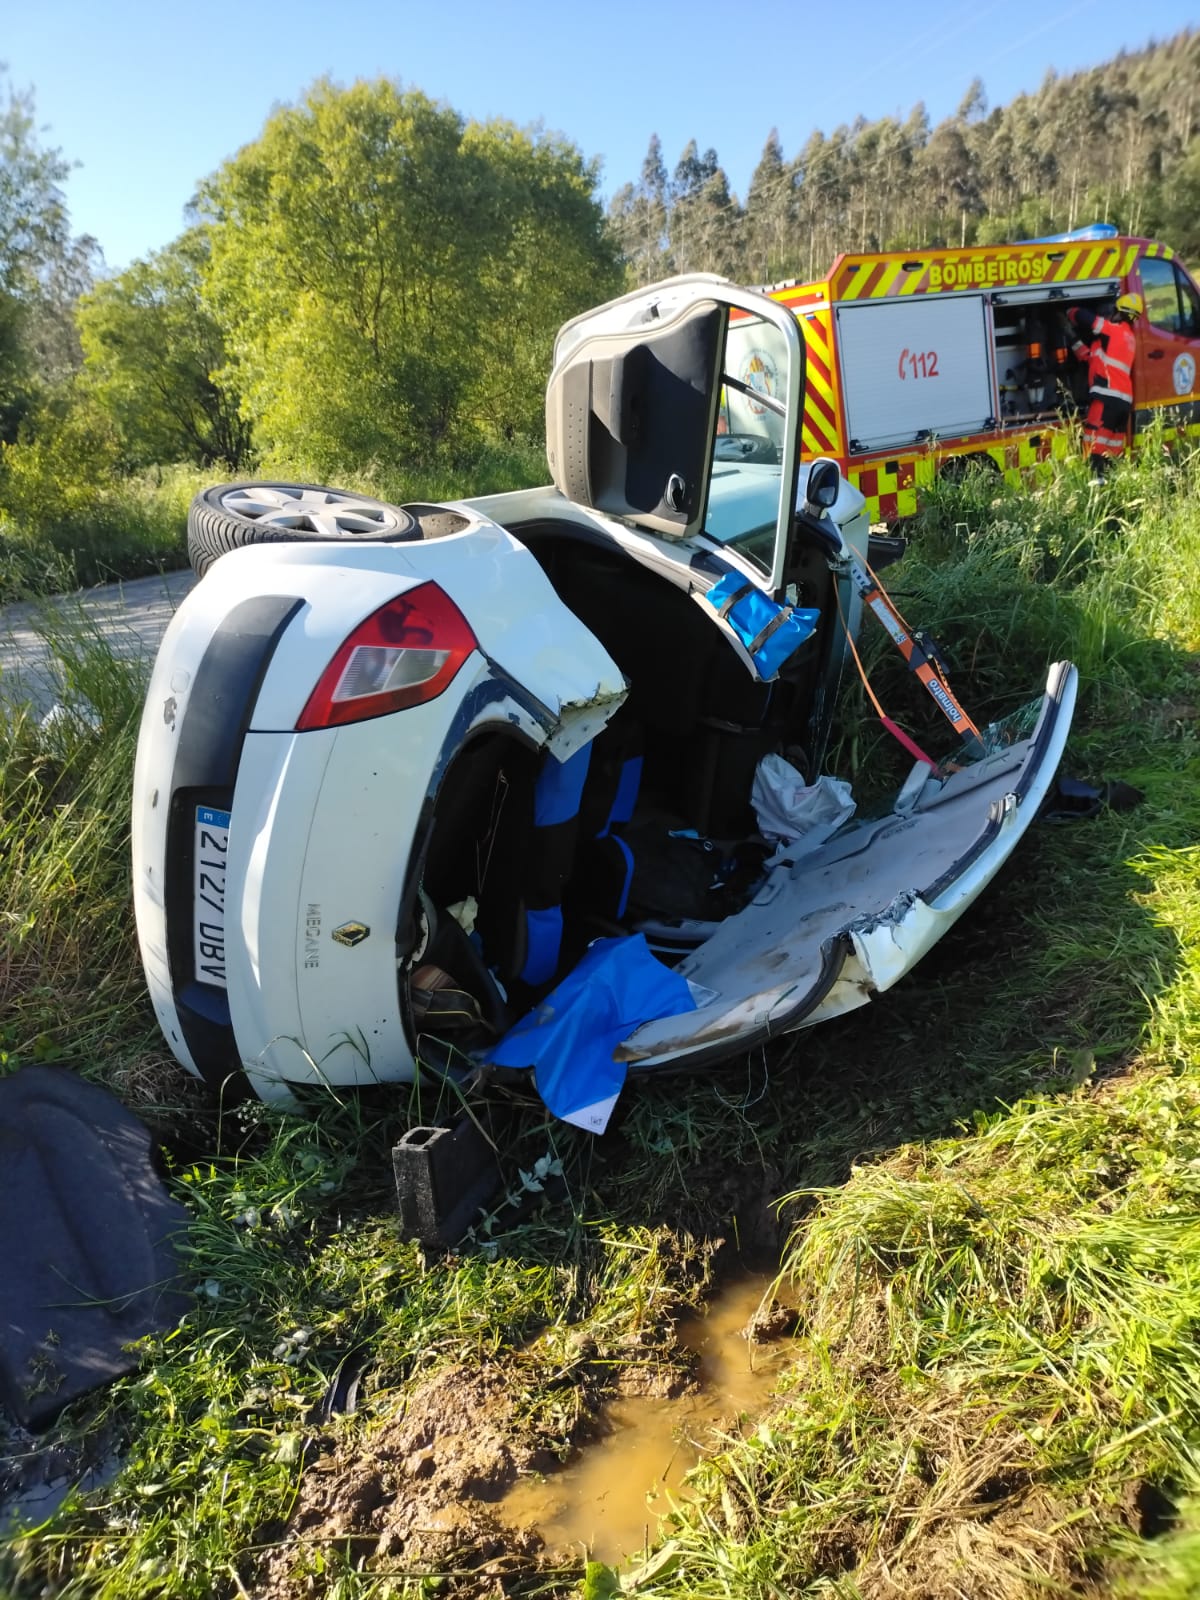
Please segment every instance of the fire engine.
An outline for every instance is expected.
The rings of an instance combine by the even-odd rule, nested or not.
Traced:
[[[893,522],[916,512],[918,491],[936,475],[978,461],[1014,480],[1039,462],[1071,449],[1069,421],[1087,402],[1087,367],[1071,356],[1066,310],[1085,303],[1104,314],[1122,292],[1141,293],[1146,312],[1135,324],[1133,437],[1162,417],[1166,438],[1200,435],[1200,292],[1170,247],[1099,224],[1054,238],[1008,245],[838,255],[825,279],[777,285],[766,291],[793,310],[804,332],[807,356],[802,455],[831,457],[866,499],[870,520]],[[770,389],[770,373],[751,373],[748,382]]]

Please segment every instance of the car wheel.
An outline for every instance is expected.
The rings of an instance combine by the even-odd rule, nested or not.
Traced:
[[[225,484],[206,489],[195,497],[188,513],[188,547],[191,566],[201,577],[219,557],[234,549],[253,544],[319,542],[356,540],[395,541],[420,536],[416,522],[405,510],[382,501],[325,486],[289,483],[250,482]]]

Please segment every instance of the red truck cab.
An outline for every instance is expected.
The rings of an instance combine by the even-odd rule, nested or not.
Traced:
[[[1137,323],[1138,348],[1134,364],[1135,431],[1140,431],[1152,421],[1157,408],[1168,405],[1174,413],[1172,423],[1186,425],[1200,420],[1200,292],[1177,259],[1142,255],[1136,269],[1146,313]]]

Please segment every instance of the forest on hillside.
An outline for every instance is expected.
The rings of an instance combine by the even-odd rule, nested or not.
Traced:
[[[772,128],[743,202],[732,192],[716,151],[690,143],[669,175],[657,135],[651,139],[640,177],[614,194],[609,220],[636,283],[650,282],[667,271],[716,270],[752,284],[823,275],[838,252],[989,243],[1063,231],[1096,220],[1115,222],[1122,231],[1160,236],[1193,260],[1200,258],[1200,32],[1190,31],[1074,75],[1049,74],[1038,90],[989,111],[983,80],[973,80],[954,115],[932,126],[921,101],[904,118],[856,119],[827,133],[818,130],[789,158]]]
[[[261,135],[200,181],[179,238],[122,271],[107,274],[94,241],[73,234],[64,191],[70,156],[43,143],[32,93],[0,82],[0,555],[7,537],[94,515],[105,486],[168,463],[384,482],[389,472],[468,467],[486,450],[534,450],[541,441],[543,388],[555,331],[567,318],[627,286],[671,272],[708,269],[754,284],[822,273],[839,250],[1018,239],[1099,219],[1164,238],[1194,260],[1200,257],[1200,32],[1192,30],[1082,73],[1048,77],[1038,90],[992,110],[977,79],[954,114],[933,127],[921,103],[904,119],[858,120],[812,137],[790,157],[771,131],[743,202],[732,191],[716,151],[690,143],[670,172],[655,136],[640,174],[602,206],[598,167],[567,137],[493,121],[481,124],[388,79],[339,87],[324,80],[267,118]]]

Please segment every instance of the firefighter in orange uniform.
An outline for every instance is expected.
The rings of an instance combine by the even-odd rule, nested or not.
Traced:
[[[1088,362],[1089,401],[1083,430],[1093,472],[1099,477],[1124,452],[1133,400],[1132,370],[1137,339],[1132,324],[1145,311],[1141,295],[1130,293],[1118,297],[1112,317],[1102,317],[1086,307],[1072,307],[1066,314],[1077,337],[1072,347],[1077,358]]]

